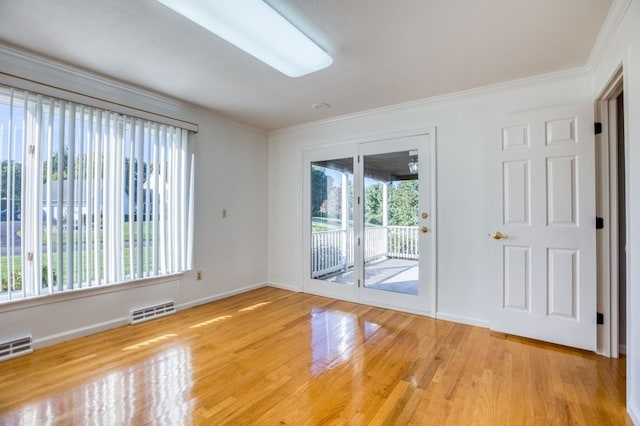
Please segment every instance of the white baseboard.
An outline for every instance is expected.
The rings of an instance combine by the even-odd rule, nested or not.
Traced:
[[[265,285],[272,287],[299,293],[302,292],[302,288],[286,284],[277,283],[271,282],[270,282]]]
[[[200,305],[223,299],[250,291],[267,286],[267,283],[260,283],[248,286],[217,294],[203,298],[190,301],[177,305],[177,310],[181,310],[186,309]]]
[[[490,324],[488,320],[484,320],[456,315],[439,312],[437,312],[435,318],[440,320],[444,320],[469,325],[485,328],[489,328]]]
[[[130,319],[128,316],[123,318],[119,318],[96,324],[71,330],[37,339],[33,341],[33,348],[38,349],[67,341],[97,333],[121,326],[129,324]]]
[[[118,318],[100,323],[74,329],[36,339],[33,342],[33,348],[38,349],[66,341],[86,336],[129,324],[131,318],[127,317]],[[229,297],[263,287],[267,286],[267,283],[256,284],[227,292],[200,299],[187,302],[176,306],[177,311]]]
[[[628,414],[632,421],[634,425],[639,426],[640,426],[640,407],[638,407],[628,406],[627,410]]]

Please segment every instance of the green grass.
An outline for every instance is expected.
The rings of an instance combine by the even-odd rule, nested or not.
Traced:
[[[312,232],[333,231],[342,229],[342,223],[340,219],[334,218],[316,217],[312,217]],[[353,222],[351,219],[348,224],[349,228],[353,228]]]
[[[316,217],[312,217],[312,232],[336,231],[342,229],[341,219],[332,218]],[[378,224],[366,223],[365,226],[368,227],[378,227],[382,225]],[[353,230],[353,222],[351,219],[348,223],[348,228]]]
[[[54,276],[54,285],[58,284],[56,276],[62,280],[63,286],[67,286],[69,281],[68,273],[69,255],[65,249],[62,253],[62,272],[58,271],[58,252],[52,252],[50,260],[47,255],[47,235],[43,232],[43,241],[41,257],[42,271],[42,289],[46,287],[48,279],[47,275],[49,266]],[[74,286],[87,281],[87,262],[91,263],[91,279],[95,277],[94,263],[98,257],[101,277],[105,277],[104,265],[102,261],[103,255],[103,249],[97,252],[84,250],[75,252],[73,261],[75,271],[72,278]],[[9,267],[10,265],[14,276],[14,289],[20,289],[22,280],[22,256],[18,255],[0,256],[0,293],[8,291],[8,283]],[[129,248],[129,243],[138,240],[138,222],[132,222],[133,230],[129,229],[129,223],[124,224],[122,242],[123,246],[122,253],[124,275],[128,276],[131,272],[131,256],[138,257],[138,247]],[[88,234],[84,233],[81,239],[76,229],[73,233],[74,243],[89,244],[93,250],[93,245],[96,241],[93,233]],[[152,247],[143,247],[143,265],[142,270],[146,271],[152,269]],[[152,241],[153,231],[151,222],[143,222],[141,237],[143,241]],[[59,234],[52,234],[49,244],[54,247],[58,244]],[[62,242],[66,245],[68,236],[65,231],[62,236]],[[98,242],[102,245],[104,233],[101,229]],[[82,270],[78,271],[78,262],[82,263]]]

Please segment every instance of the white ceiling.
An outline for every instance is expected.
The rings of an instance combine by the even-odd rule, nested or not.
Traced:
[[[585,65],[599,31],[612,4],[611,0],[267,0],[271,5],[306,33],[334,58],[334,63],[327,69],[294,80],[283,75],[173,12],[154,0],[0,0],[0,41],[109,77],[202,106],[242,123],[269,130],[423,98]],[[315,103],[331,104],[329,109],[313,109]]]

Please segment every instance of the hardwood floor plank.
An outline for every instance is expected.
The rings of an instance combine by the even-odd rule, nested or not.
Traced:
[[[607,359],[591,353],[490,332],[486,329],[271,288],[264,288],[133,326],[127,326],[41,349],[29,355],[0,363],[0,424],[181,424],[388,425],[405,424],[420,425],[500,425],[631,424],[625,412],[626,359]]]

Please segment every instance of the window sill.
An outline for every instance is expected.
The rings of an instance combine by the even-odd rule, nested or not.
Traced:
[[[182,277],[185,273],[181,272],[157,277],[152,277],[118,283],[111,284],[99,287],[85,288],[70,290],[59,293],[31,297],[23,299],[7,301],[0,301],[0,314],[8,312],[36,307],[55,303],[59,303],[71,300],[80,299],[99,295],[124,291],[134,288],[156,285],[167,282],[174,281]]]

